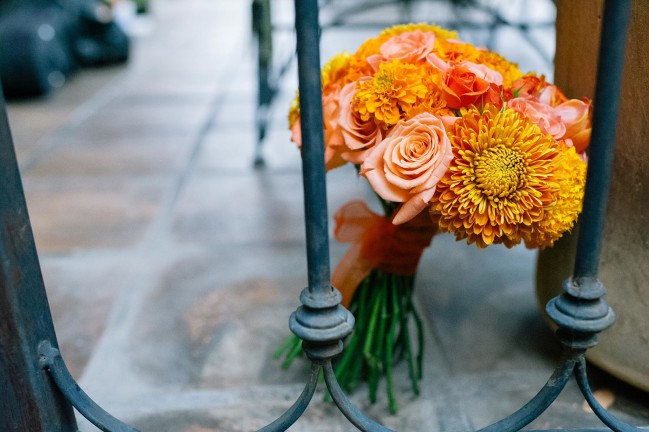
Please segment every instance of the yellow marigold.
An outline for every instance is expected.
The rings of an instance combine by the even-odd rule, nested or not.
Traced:
[[[291,128],[295,122],[299,119],[300,114],[299,97],[299,91],[296,91],[296,92],[295,96],[290,105],[288,116],[289,128]]]
[[[427,88],[422,82],[424,73],[424,69],[414,65],[406,64],[398,60],[394,60],[387,63],[380,64],[379,69],[371,79],[360,81],[357,85],[357,91],[353,102],[354,108],[359,114],[362,120],[367,121],[373,116],[381,125],[388,127],[397,123],[401,117],[401,113],[409,111],[416,102],[426,96]]]
[[[503,86],[508,89],[511,88],[514,82],[523,76],[523,74],[518,67],[518,65],[509,61],[496,52],[481,50],[480,49],[477,63],[481,63],[490,68],[500,73],[503,78]]]
[[[427,32],[431,32],[435,34],[436,38],[443,39],[457,39],[458,36],[456,31],[450,31],[438,26],[424,23],[412,23],[408,24],[397,25],[386,29],[380,33],[379,38],[385,37],[388,38],[408,32],[418,31]]]
[[[543,219],[532,226],[532,230],[525,239],[526,246],[531,248],[538,247],[542,248],[551,246],[567,231],[573,227],[581,210],[585,185],[587,165],[576,152],[574,147],[566,147],[562,142],[559,146],[560,153],[556,160],[557,166],[555,173],[555,181],[559,184],[559,189],[553,204],[545,209],[545,214]]]
[[[350,64],[353,57],[349,52],[343,51],[332,58],[322,67],[322,83],[323,93],[326,93],[331,86],[338,83],[341,87],[352,81],[347,79],[346,80]]]
[[[551,137],[542,133],[540,129],[514,110],[505,108],[502,112],[488,104],[482,113],[475,108],[468,111],[448,132],[453,148],[454,159],[439,184],[431,207],[432,218],[437,221],[441,230],[455,233],[457,239],[467,239],[468,244],[476,242],[479,248],[492,244],[503,243],[509,247],[519,243],[523,237],[529,237],[532,229],[543,217],[545,208],[553,202],[558,186],[553,180],[554,161],[559,153]]]

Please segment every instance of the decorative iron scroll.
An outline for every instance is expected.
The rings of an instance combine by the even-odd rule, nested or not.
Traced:
[[[134,432],[138,431],[114,418],[91,400],[71,377],[57,348],[35,250],[4,108],[4,100],[0,96],[0,154],[3,158],[0,179],[5,182],[0,193],[0,215],[8,230],[0,230],[0,280],[7,288],[0,296],[0,311],[7,314],[2,318],[28,331],[0,333],[0,342],[14,342],[21,354],[11,352],[9,359],[0,358],[0,384],[16,391],[18,401],[0,413],[14,425],[34,425],[25,430],[61,431],[72,432],[77,430],[71,406],[102,430],[108,432]],[[563,431],[596,432],[612,430],[618,432],[649,431],[620,421],[600,406],[589,387],[584,353],[597,343],[597,334],[612,325],[615,318],[613,311],[603,298],[605,291],[597,276],[601,239],[614,147],[626,34],[630,15],[631,0],[606,0],[598,69],[599,77],[596,90],[592,137],[583,214],[574,275],[564,283],[564,293],[548,302],[547,312],[559,327],[557,335],[564,348],[563,359],[545,385],[528,403],[508,417],[484,428],[479,432],[504,432],[521,430],[547,409],[561,392],[573,373],[586,401],[608,429],[568,429]],[[354,319],[351,313],[340,305],[341,295],[330,283],[319,50],[318,0],[295,0],[297,43],[303,147],[303,171],[308,267],[308,286],[299,297],[303,305],[290,317],[290,329],[303,340],[303,349],[312,362],[312,370],[304,390],[292,407],[260,432],[285,431],[303,414],[314,394],[321,370],[334,402],[354,426],[362,431],[385,432],[390,430],[367,417],[350,402],[336,381],[330,360],[344,350],[342,341],[353,329]],[[29,382],[29,389],[21,393],[12,372]],[[12,273],[12,269],[32,271],[33,279]],[[29,324],[29,314],[41,312],[37,324]],[[7,397],[0,395],[4,408]],[[23,359],[25,352],[34,358]]]

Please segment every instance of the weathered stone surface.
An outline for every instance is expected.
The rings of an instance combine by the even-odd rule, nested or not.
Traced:
[[[39,252],[67,252],[82,249],[106,249],[132,246],[142,239],[150,222],[160,208],[166,181],[158,181],[144,180],[135,182],[129,179],[100,179],[95,181],[83,178],[57,179],[48,178],[36,179],[25,177],[24,182],[26,196],[37,246]]]

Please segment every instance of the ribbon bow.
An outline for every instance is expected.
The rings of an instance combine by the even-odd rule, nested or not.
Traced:
[[[429,246],[437,229],[430,220],[427,212],[423,212],[408,222],[396,226],[387,218],[371,211],[363,201],[352,201],[343,206],[334,216],[335,223],[334,236],[340,242],[353,244],[339,262],[332,276],[332,283],[343,295],[343,306],[348,307],[356,289],[375,267],[385,272],[400,275],[415,275],[423,249]]]

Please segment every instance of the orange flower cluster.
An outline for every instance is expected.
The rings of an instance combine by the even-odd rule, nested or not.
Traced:
[[[569,99],[555,86],[533,73],[524,75],[515,64],[496,53],[460,41],[455,33],[428,24],[409,24],[390,28],[363,43],[354,54],[343,52],[329,61],[322,70],[325,155],[328,170],[352,162],[383,200],[400,204],[392,216],[392,224],[404,224],[428,208],[435,226],[481,247],[501,242],[509,247],[524,241],[528,247],[548,247],[573,226],[580,211],[585,179],[585,153],[590,137],[591,106],[588,100]],[[297,99],[291,106],[289,120],[295,143],[302,145]]]

